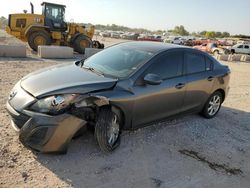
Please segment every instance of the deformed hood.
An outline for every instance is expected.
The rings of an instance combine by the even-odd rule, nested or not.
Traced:
[[[85,93],[104,89],[108,89],[114,86],[117,80],[118,79],[109,78],[99,75],[88,70],[82,68],[78,66],[74,63],[63,64],[50,67],[29,74],[21,80],[21,87],[25,90],[31,94],[36,97],[41,97],[49,95],[67,93]]]

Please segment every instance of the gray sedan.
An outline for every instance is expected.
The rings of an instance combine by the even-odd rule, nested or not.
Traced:
[[[26,147],[42,152],[56,152],[65,153],[71,139],[87,126],[93,128],[95,137],[102,151],[112,151],[120,145],[120,135],[122,130],[136,129],[157,121],[160,121],[179,114],[190,113],[199,113],[208,118],[213,118],[219,111],[229,89],[230,69],[226,66],[221,64],[211,56],[198,50],[169,44],[150,42],[127,42],[110,47],[83,61],[78,61],[74,63],[58,65],[29,74],[18,82],[10,93],[7,103],[7,109],[11,116],[11,123],[14,129],[18,131],[20,140]]]

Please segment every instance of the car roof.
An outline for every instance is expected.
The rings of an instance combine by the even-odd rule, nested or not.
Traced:
[[[158,53],[166,50],[173,49],[192,49],[190,48],[178,45],[171,44],[159,42],[140,41],[134,41],[132,42],[128,42],[117,44],[120,46],[126,46],[141,50],[148,51],[154,53]]]

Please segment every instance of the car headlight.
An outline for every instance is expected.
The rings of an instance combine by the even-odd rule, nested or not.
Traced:
[[[72,104],[79,95],[75,94],[66,94],[62,95],[57,95],[48,97],[38,100],[38,101],[31,105],[29,109],[34,110],[32,111],[38,112],[50,114],[54,115],[62,113]]]

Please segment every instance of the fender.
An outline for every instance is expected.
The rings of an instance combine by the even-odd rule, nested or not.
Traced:
[[[29,35],[34,31],[43,29],[44,30],[48,32],[50,32],[50,28],[48,26],[38,25],[30,25],[25,32],[25,36],[28,38]]]

